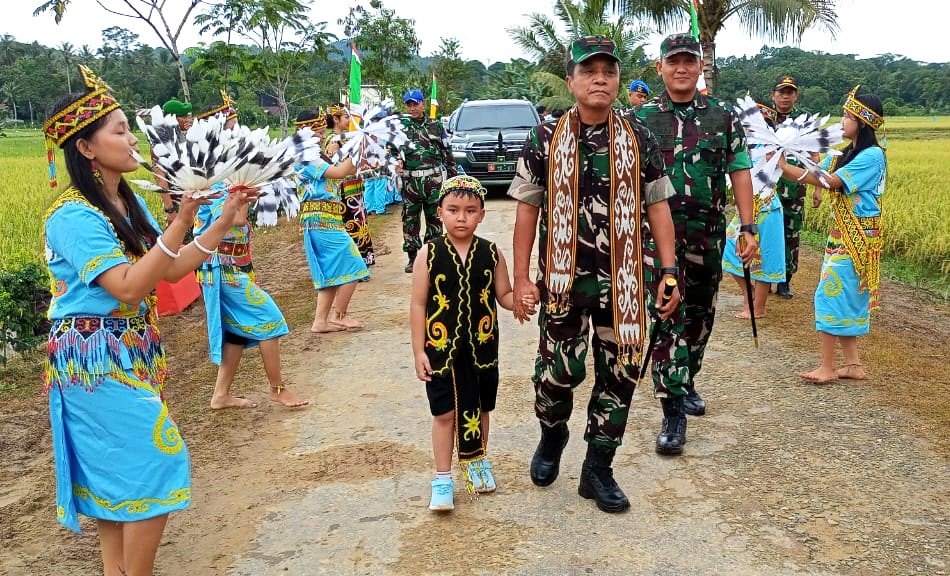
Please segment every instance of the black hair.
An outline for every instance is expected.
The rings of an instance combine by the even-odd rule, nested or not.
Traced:
[[[536,111],[539,115],[539,116],[543,116],[546,111],[547,111],[547,107],[544,105],[540,104],[535,107]]]
[[[481,208],[484,208],[485,203],[483,195],[479,194],[473,190],[463,189],[454,189],[440,195],[438,204],[441,208],[444,199],[446,196],[453,195],[463,197],[477,198],[479,200]]]
[[[862,119],[857,118],[858,131],[856,136],[846,148],[842,151],[842,155],[835,168],[836,170],[845,166],[858,155],[861,151],[874,146],[880,147],[876,135],[876,131],[868,125]],[[883,105],[879,97],[870,93],[858,94],[854,97],[877,114],[883,117]]]
[[[337,114],[328,114],[328,125],[331,130],[336,127],[337,117],[342,118],[344,113],[339,113]],[[346,113],[348,107],[341,103],[336,105]]]
[[[304,122],[316,119],[320,114],[315,110],[303,110],[296,116],[296,122]]]
[[[75,188],[95,207],[106,215],[113,227],[126,253],[142,258],[148,249],[142,240],[146,239],[149,246],[154,245],[160,232],[154,229],[130,187],[124,178],[120,178],[118,192],[126,207],[128,221],[106,197],[101,185],[93,173],[91,161],[81,154],[77,147],[78,139],[89,139],[105,124],[105,115],[86,126],[68,139],[61,146],[70,180],[70,186]],[[65,108],[83,96],[83,92],[69,94],[57,102],[53,115]]]

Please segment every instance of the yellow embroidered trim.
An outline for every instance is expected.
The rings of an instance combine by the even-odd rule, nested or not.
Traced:
[[[436,319],[443,311],[450,309],[448,298],[442,293],[440,283],[446,280],[445,274],[440,274],[435,277],[433,284],[437,293],[431,298],[437,303],[437,310],[430,316],[426,320],[426,335],[428,343],[436,349],[440,351],[445,349],[448,343],[448,330],[444,323]],[[430,258],[432,253],[435,251],[430,251]]]
[[[245,298],[247,299],[248,303],[254,306],[260,306],[267,302],[267,296],[265,292],[258,287],[253,282],[248,282],[245,288]]]
[[[122,509],[126,512],[132,514],[140,514],[148,512],[153,505],[162,506],[170,506],[189,501],[191,497],[191,488],[184,488],[174,489],[169,492],[166,498],[146,498],[122,501],[115,503],[93,494],[89,488],[73,483],[73,493],[78,499],[91,500],[101,507],[114,512]]]
[[[240,324],[230,319],[225,319],[225,323],[230,326],[239,329],[245,333],[252,334],[258,334],[265,335],[287,325],[284,320],[278,321],[274,321],[252,326]]]

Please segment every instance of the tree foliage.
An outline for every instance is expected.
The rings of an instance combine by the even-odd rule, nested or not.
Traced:
[[[356,44],[361,54],[363,79],[364,84],[375,84],[383,88],[384,93],[388,89],[391,94],[407,84],[411,74],[411,65],[418,56],[420,43],[416,34],[414,20],[401,18],[396,15],[394,10],[386,8],[381,0],[370,0],[368,9],[361,4],[352,7],[346,17],[337,22],[344,27],[344,34]]]

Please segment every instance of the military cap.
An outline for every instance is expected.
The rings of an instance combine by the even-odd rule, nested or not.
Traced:
[[[620,59],[615,54],[616,47],[614,42],[609,37],[599,35],[578,38],[571,43],[569,50],[569,60],[568,65],[579,64],[591,58],[599,55],[603,55],[608,57],[614,61],[619,63]]]
[[[164,103],[162,109],[165,114],[172,114],[176,116],[186,116],[191,114],[193,108],[191,103],[183,102],[173,98]]]
[[[661,58],[666,58],[673,55],[681,53],[686,53],[691,54],[697,57],[701,57],[701,47],[698,40],[688,33],[677,33],[666,37],[662,42],[660,48]]]
[[[404,93],[403,98],[405,103],[412,101],[420,103],[424,101],[424,97],[422,91],[418,89],[412,89]]]
[[[792,88],[798,90],[797,80],[793,76],[789,75],[783,75],[778,78],[774,86],[773,91],[779,90],[783,88]]]
[[[648,85],[643,81],[638,79],[632,81],[629,86],[628,91],[633,92],[638,92],[646,95],[650,95],[650,90]]]

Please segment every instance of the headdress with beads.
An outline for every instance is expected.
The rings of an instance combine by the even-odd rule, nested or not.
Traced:
[[[295,121],[295,128],[298,130],[305,127],[310,127],[316,134],[323,134],[327,128],[327,114],[322,108],[318,108],[315,117],[310,119]]]
[[[857,98],[857,92],[860,85],[851,90],[843,107],[845,111],[851,114],[859,119],[874,130],[880,129],[884,124],[884,118],[868,107]]]
[[[347,112],[346,108],[342,105],[338,104],[330,104],[327,108],[327,113],[331,116],[336,116],[345,114]]]
[[[453,193],[464,192],[472,193],[484,200],[487,193],[486,188],[481,184],[479,180],[471,176],[465,175],[458,175],[445,180],[440,189],[439,200],[443,198],[447,195]]]
[[[46,137],[46,148],[49,167],[49,174],[50,186],[55,189],[57,185],[55,167],[55,147],[62,147],[70,138],[90,124],[119,108],[120,104],[110,92],[111,88],[91,70],[80,63],[79,68],[81,77],[85,85],[89,90],[76,100],[49,118],[43,126],[43,131]]]
[[[235,107],[235,102],[225,90],[221,90],[220,93],[222,101],[222,104],[211,109],[197,116],[198,119],[202,119],[211,117],[221,113],[225,114],[228,120],[237,118],[237,111]]]

